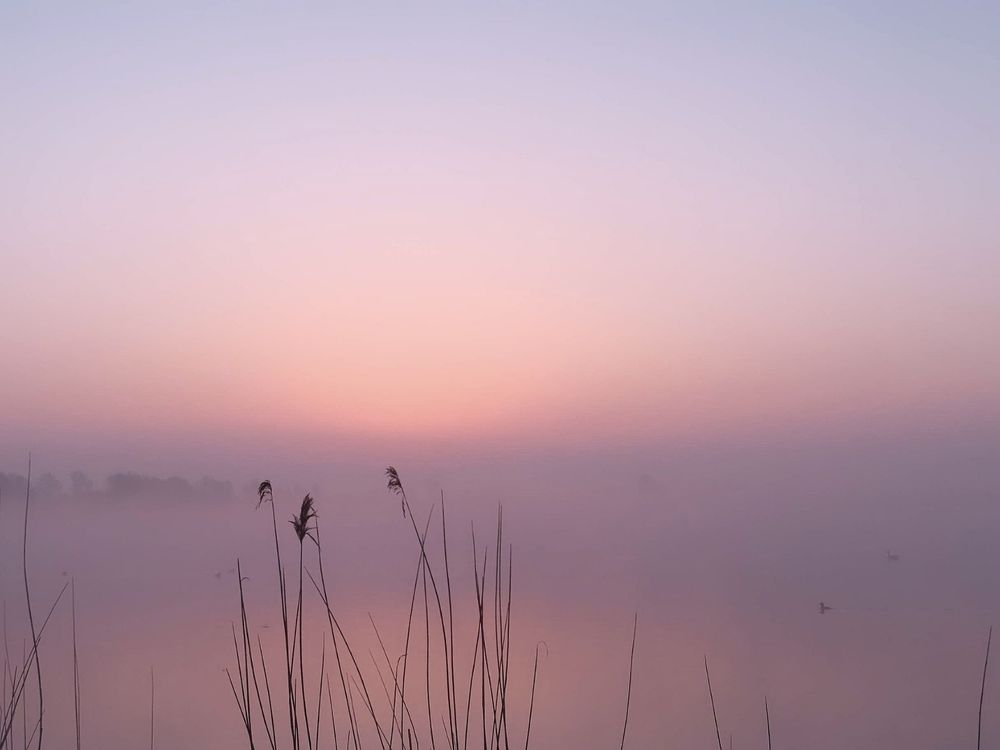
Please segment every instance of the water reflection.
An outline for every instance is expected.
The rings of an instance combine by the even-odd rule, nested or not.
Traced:
[[[909,495],[906,514],[892,513],[893,501],[861,509],[859,498],[831,508],[823,504],[846,489],[831,482],[795,503],[765,502],[766,480],[743,476],[728,482],[689,479],[679,500],[656,488],[587,486],[514,493],[506,505],[507,533],[514,555],[510,731],[523,737],[534,648],[542,643],[532,738],[536,747],[608,748],[620,741],[633,610],[639,610],[639,631],[629,739],[630,746],[712,747],[715,738],[703,669],[704,655],[710,660],[723,740],[739,747],[764,741],[763,697],[768,699],[776,747],[837,748],[967,748],[973,740],[986,626],[997,616],[995,515],[976,491],[954,498],[948,514],[927,496]],[[33,508],[29,563],[37,602],[48,602],[70,576],[77,581],[84,744],[114,750],[148,742],[150,667],[156,674],[156,734],[159,747],[243,748],[240,721],[223,669],[233,666],[231,623],[239,616],[235,561],[245,570],[248,612],[276,672],[282,667],[270,519],[248,498],[215,503],[39,501]],[[397,507],[375,484],[369,492],[320,493],[317,500],[334,605],[376,687],[374,663],[383,667],[369,617],[374,618],[393,658],[401,654],[417,547]],[[489,542],[494,500],[467,488],[450,496],[451,549],[456,601],[456,650],[460,666],[470,663],[476,632],[470,523],[477,522],[480,549]],[[46,690],[46,738],[53,748],[72,744],[72,679],[68,613],[63,609],[47,631],[41,658]],[[7,497],[0,513],[3,587],[10,649],[18,653],[24,636],[19,563],[19,507]],[[326,625],[314,593],[309,591],[306,634],[309,648],[320,646]],[[987,691],[985,738],[1000,736],[1000,693]],[[298,499],[278,492],[282,518],[290,516]],[[423,492],[413,503],[425,514],[436,496]],[[290,526],[281,529],[292,561],[295,539]],[[753,504],[732,489],[739,484],[757,494]],[[318,664],[310,662],[307,683],[315,680]]]

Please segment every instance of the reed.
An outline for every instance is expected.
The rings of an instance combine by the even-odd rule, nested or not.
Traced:
[[[484,550],[480,567],[478,546],[473,528],[474,633],[469,634],[474,644],[468,663],[459,659],[456,634],[457,614],[445,496],[426,512],[426,520],[420,527],[399,472],[391,466],[385,471],[387,491],[400,498],[400,507],[413,532],[417,548],[402,653],[392,654],[372,617],[368,615],[381,658],[370,652],[371,667],[362,666],[356,647],[341,622],[329,589],[319,519],[314,499],[307,494],[290,521],[299,547],[299,580],[293,608],[287,606],[287,589],[276,522],[275,497],[270,481],[259,484],[257,505],[271,504],[286,651],[287,731],[280,732],[275,720],[264,650],[255,634],[247,611],[242,564],[238,560],[240,624],[232,626],[235,669],[226,671],[249,748],[254,749],[261,732],[272,750],[289,743],[293,750],[318,748],[325,687],[325,708],[335,749],[357,750],[374,740],[382,750],[417,748],[460,750],[481,746],[486,750],[509,750],[513,737],[508,697],[511,690],[513,571],[512,548],[504,543],[502,507],[498,509],[494,550]],[[327,637],[312,636],[311,643],[322,643],[318,656],[306,648],[308,633],[303,580],[309,580],[325,616]],[[536,644],[523,746],[529,748],[539,670],[539,650]],[[479,683],[481,738],[474,740],[472,703],[477,677]],[[436,519],[440,533],[440,562],[433,562],[428,537]],[[319,663],[319,678],[313,695],[305,665]],[[421,637],[422,662],[418,668],[412,657],[417,634]],[[331,641],[333,676],[326,669],[326,640]],[[423,672],[420,689],[414,688],[409,673],[416,669]],[[339,683],[340,698],[335,700],[332,677]],[[372,679],[380,687],[383,700],[372,691]]]
[[[981,691],[979,701],[979,705],[977,727],[977,750],[981,749],[982,729],[982,711],[985,693],[986,682],[992,633],[992,625],[988,633],[981,685]]]
[[[26,605],[32,643],[35,645],[34,651],[34,669],[36,677],[38,702],[37,739],[37,749],[42,748],[44,707],[44,694],[42,680],[41,660],[37,649],[38,635],[35,625],[31,600],[27,561],[28,520],[29,518],[31,475],[32,462],[30,452],[28,458],[27,483],[25,497],[25,506],[23,530],[22,559],[22,567]]]
[[[765,723],[766,727],[767,741],[768,750],[771,750],[772,745],[771,734],[771,729],[769,712],[768,703],[765,695],[764,701]]]
[[[713,691],[708,664],[707,656],[706,655],[704,661],[706,677],[708,688],[712,712],[719,750],[723,750],[721,736]]]
[[[23,648],[20,662],[13,661],[10,656],[7,629],[6,604],[3,609],[3,626],[4,656],[2,702],[0,706],[0,750],[13,750],[15,743],[17,716],[21,717],[22,740],[25,750],[33,745],[40,750],[43,736],[44,694],[39,652],[42,638],[52,616],[70,584],[65,582],[41,622],[36,625],[28,569],[29,514],[31,502],[31,457],[29,453],[22,531],[21,559],[25,601],[30,633],[30,644]],[[29,725],[28,710],[25,699],[28,684],[33,674],[37,693],[37,717]],[[3,500],[0,495],[0,507]]]
[[[74,699],[75,739],[76,750],[81,750],[81,694],[80,685],[76,619],[76,592],[75,579],[71,579],[71,597],[72,631],[73,675]]]
[[[293,652],[289,638],[289,625],[286,578],[282,561],[273,491],[270,481],[264,479],[258,487],[258,509],[266,503],[270,505],[279,593],[285,661],[285,671],[287,690],[289,733],[292,750],[299,750],[299,734],[297,722],[298,714],[295,707],[295,692],[293,683],[294,667]]]
[[[625,712],[625,717],[622,734],[621,745],[622,750],[624,750],[628,725],[629,712],[631,697],[634,659],[637,629],[638,615],[636,614],[634,618],[634,622],[632,640],[632,644],[630,652],[628,682]]]

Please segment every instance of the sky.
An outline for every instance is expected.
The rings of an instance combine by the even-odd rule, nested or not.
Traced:
[[[1000,408],[1000,348],[996,345],[1000,170],[1000,12],[990,3],[524,4],[177,4],[6,3],[0,11],[0,156],[0,289],[0,445],[8,468],[33,449],[59,465],[195,465],[206,444],[291,453],[307,444],[538,450],[605,447],[781,434],[821,438],[866,430],[970,430],[991,422]]]

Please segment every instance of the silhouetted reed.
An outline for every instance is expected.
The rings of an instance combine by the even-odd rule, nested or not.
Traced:
[[[767,740],[767,744],[768,750],[771,750],[772,745],[771,736],[771,731],[769,709],[767,699],[765,695],[764,700],[765,724],[766,728]]]
[[[622,735],[621,746],[622,750],[624,749],[625,745],[628,723],[631,695],[633,672],[636,639],[638,618],[637,613],[634,618],[634,622],[631,648],[630,653],[628,682],[625,713],[625,717]]]
[[[40,624],[36,628],[27,563],[27,549],[31,492],[31,458],[29,453],[23,520],[21,558],[25,601],[31,638],[29,647],[24,650],[19,664],[11,660],[7,634],[6,605],[3,612],[4,665],[2,680],[2,703],[0,707],[0,750],[13,750],[15,737],[15,724],[19,711],[21,716],[23,748],[34,746],[40,750],[43,736],[44,694],[39,654],[39,648],[43,634],[69,583],[64,584]],[[29,725],[25,693],[33,672],[37,689],[37,718]]]
[[[981,749],[982,725],[982,711],[985,693],[986,680],[989,661],[990,649],[992,633],[992,625],[988,633],[981,686],[981,690],[979,702],[977,725],[977,750]]]
[[[709,670],[707,657],[706,655],[704,661],[706,677],[708,688],[712,712],[719,750],[722,750],[722,742],[715,702]]]
[[[76,621],[76,592],[75,579],[71,579],[72,646],[73,658],[74,715],[75,723],[75,742],[76,750],[81,750],[81,698]]]
[[[22,557],[22,567],[26,605],[32,643],[35,644],[34,653],[34,667],[37,685],[38,707],[37,736],[37,746],[40,750],[43,736],[44,698],[41,663],[37,647],[38,635],[35,626],[31,601],[27,562],[27,547],[31,476],[31,456],[29,453],[23,532]]]
[[[299,547],[299,587],[294,614],[288,618],[285,577],[277,535],[275,500],[271,483],[262,481],[258,491],[258,504],[271,503],[279,584],[286,635],[286,686],[289,715],[287,740],[294,749],[319,747],[324,688],[329,726],[334,747],[361,748],[373,738],[382,750],[420,748],[460,750],[480,744],[469,732],[474,723],[481,724],[483,750],[509,750],[513,740],[508,714],[508,696],[511,689],[512,553],[504,541],[502,508],[498,509],[495,545],[492,555],[485,549],[481,558],[473,529],[474,645],[468,666],[461,670],[456,652],[456,618],[446,508],[443,493],[440,498],[441,568],[432,563],[427,540],[437,509],[432,506],[422,527],[417,522],[399,472],[391,466],[386,471],[387,491],[399,497],[403,516],[410,521],[418,549],[411,590],[402,655],[391,655],[373,617],[368,615],[381,657],[371,654],[372,667],[363,667],[338,615],[328,587],[318,514],[312,496],[306,495],[291,522]],[[241,625],[232,627],[236,672],[227,672],[249,747],[256,748],[255,728],[262,729],[272,750],[286,743],[277,731],[264,651],[257,636],[256,651],[246,606],[242,565],[238,562]],[[305,602],[302,591],[302,578],[309,579],[322,607],[332,648],[334,678],[341,694],[337,700],[326,667],[326,638],[317,659],[305,649]],[[523,743],[529,747],[539,664],[539,651],[536,645]],[[320,663],[314,703],[309,700],[305,663]],[[415,634],[422,634],[423,663],[419,667],[412,661]],[[410,685],[409,673],[422,667],[424,674],[419,690]],[[473,721],[472,702],[478,679],[479,716]],[[376,679],[385,703],[375,699],[370,680]],[[307,540],[316,550],[311,562],[305,554]],[[413,703],[417,697],[425,703],[421,711]]]

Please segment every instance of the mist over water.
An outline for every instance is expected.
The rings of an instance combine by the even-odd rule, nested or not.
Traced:
[[[539,747],[605,748],[620,742],[633,611],[639,618],[629,737],[634,745],[710,746],[715,737],[702,660],[708,655],[724,742],[733,734],[735,747],[763,741],[763,698],[768,698],[776,744],[812,748],[959,748],[973,741],[986,628],[1000,616],[1000,575],[997,436],[981,433],[821,445],[691,446],[630,462],[615,457],[487,459],[465,471],[418,464],[403,473],[415,512],[426,515],[445,492],[456,603],[459,665],[469,663],[475,630],[471,527],[475,523],[479,552],[495,543],[495,516],[500,500],[513,557],[511,729],[522,737],[534,650],[539,645],[540,661],[532,735]],[[91,747],[130,749],[148,738],[150,668],[156,674],[156,738],[160,747],[242,748],[240,720],[223,670],[234,667],[231,625],[240,616],[235,561],[244,569],[249,614],[278,670],[280,625],[269,513],[257,509],[252,484],[235,482],[215,498],[153,494],[36,497],[31,507],[28,560],[36,612],[51,601],[65,581],[75,578],[85,741]],[[378,649],[368,614],[375,620],[391,654],[402,654],[408,601],[418,549],[396,498],[386,493],[380,472],[358,466],[343,479],[307,487],[316,497],[333,603],[367,670]],[[72,742],[69,612],[63,600],[45,636],[41,652],[49,735],[55,748]],[[3,595],[6,603],[9,647],[17,652],[25,631],[19,560],[23,499],[6,492],[0,509]],[[274,484],[287,563],[296,551],[289,519],[305,490]],[[307,643],[325,640],[322,606],[312,590],[307,591]],[[1000,733],[1000,700],[987,687],[985,737]],[[834,608],[820,616],[820,600]]]

